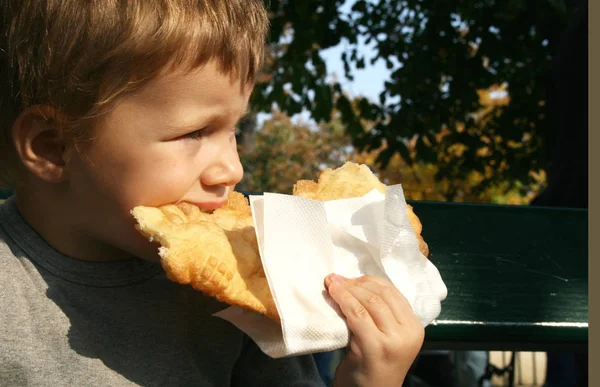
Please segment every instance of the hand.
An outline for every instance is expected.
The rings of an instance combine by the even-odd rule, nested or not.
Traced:
[[[325,284],[331,297],[337,302],[351,332],[348,353],[337,368],[333,386],[367,386],[371,387],[384,386],[401,386],[408,371],[422,347],[424,336],[424,328],[405,297],[388,281],[374,276],[365,276],[355,279],[348,279],[331,273],[325,280]]]

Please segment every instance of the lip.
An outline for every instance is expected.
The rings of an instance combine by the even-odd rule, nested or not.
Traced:
[[[210,211],[214,210],[222,206],[227,202],[225,201],[213,201],[209,202],[189,202],[199,207],[201,210]]]

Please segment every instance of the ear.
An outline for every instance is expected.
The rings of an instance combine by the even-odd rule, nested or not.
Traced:
[[[17,154],[27,170],[46,182],[60,182],[67,179],[66,159],[67,151],[67,145],[61,127],[61,120],[57,110],[49,106],[35,105],[24,110],[13,124],[12,133],[14,143]]]

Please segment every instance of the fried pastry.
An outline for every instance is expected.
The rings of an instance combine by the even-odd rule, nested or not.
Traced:
[[[182,284],[190,284],[193,288],[228,304],[256,311],[276,321],[280,320],[261,262],[250,207],[247,200],[241,193],[231,192],[226,204],[209,214],[203,212],[196,206],[186,202],[158,207],[147,207],[139,206],[133,209],[132,213],[137,222],[136,228],[145,236],[160,243],[159,253],[162,265],[169,279]]]

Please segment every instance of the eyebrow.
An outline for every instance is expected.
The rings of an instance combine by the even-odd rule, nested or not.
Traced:
[[[197,117],[189,122],[185,122],[173,123],[169,125],[169,129],[174,131],[187,130],[200,129],[197,123],[198,122],[206,120],[210,118],[210,115],[201,117]],[[245,117],[253,111],[247,103],[246,107],[239,116],[235,122],[233,126],[237,126],[241,120],[245,118]]]

